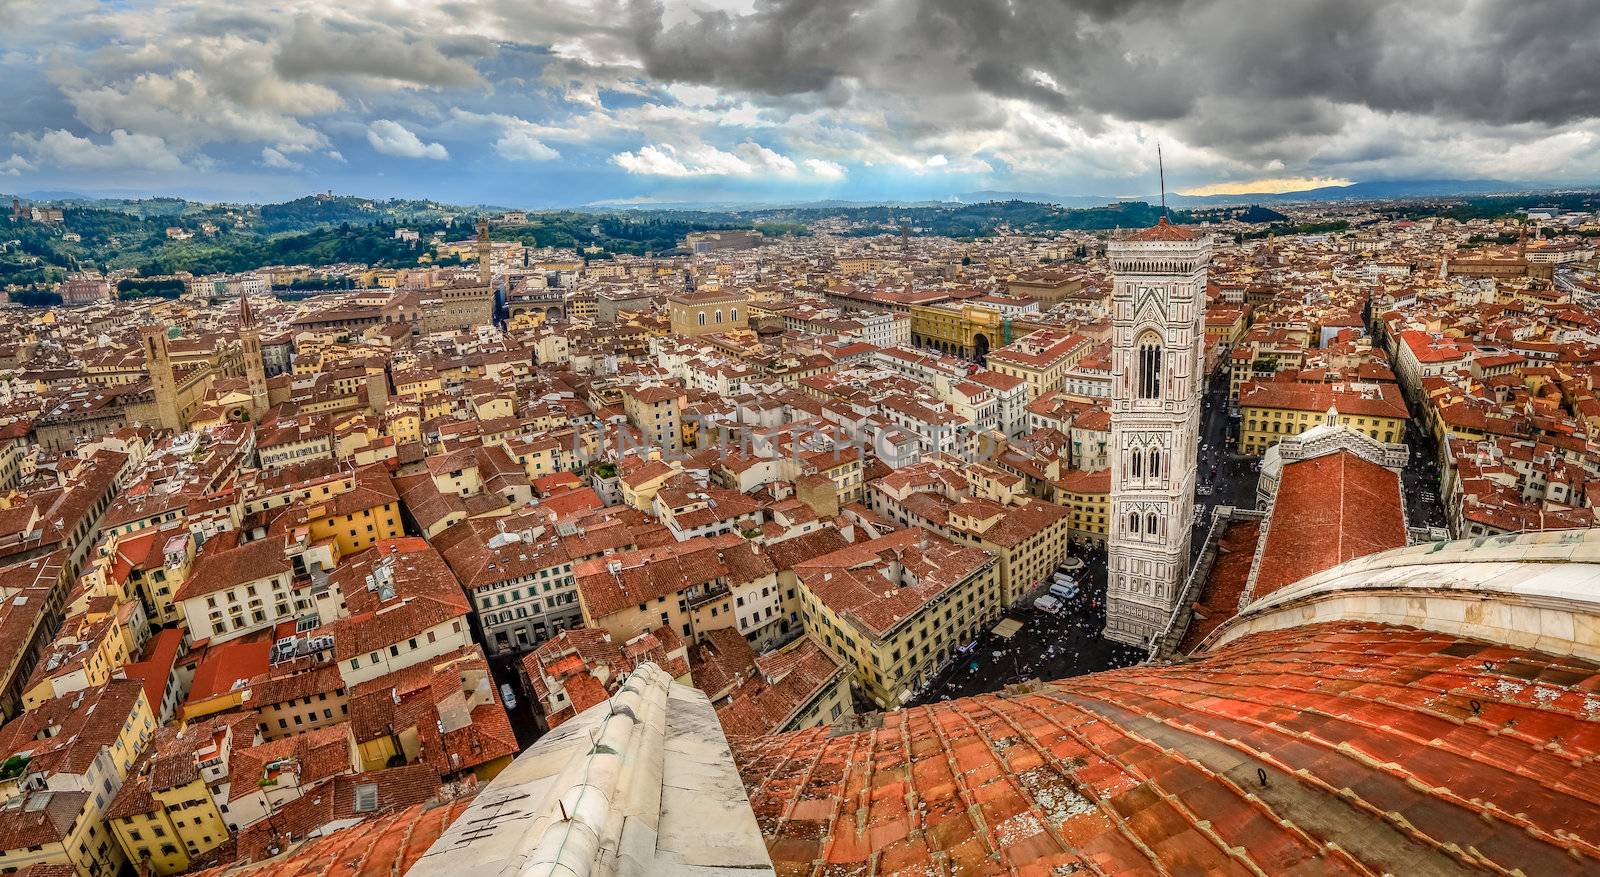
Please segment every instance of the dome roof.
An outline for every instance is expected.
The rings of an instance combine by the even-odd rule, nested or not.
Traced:
[[[1600,868],[1600,805],[1594,792],[1600,743],[1600,666],[1422,630],[1363,622],[1336,622],[1252,634],[1187,664],[1127,668],[1039,685],[1030,692],[979,696],[885,714],[880,728],[841,735],[824,726],[777,736],[732,741],[736,760],[776,870],[780,873],[1139,873],[1216,874],[1451,873],[1479,868],[1555,874]]]

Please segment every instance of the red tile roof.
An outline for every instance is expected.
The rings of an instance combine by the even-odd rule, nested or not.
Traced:
[[[1218,542],[1217,555],[1193,608],[1194,614],[1177,649],[1186,654],[1204,640],[1209,633],[1238,612],[1240,600],[1248,581],[1261,528],[1260,521],[1234,521],[1229,523]]]
[[[1198,235],[1192,230],[1184,226],[1170,224],[1164,215],[1158,219],[1157,224],[1134,233],[1125,239],[1131,241],[1190,241],[1196,239]]]
[[[1352,385],[1340,384],[1307,384],[1282,381],[1246,381],[1239,387],[1240,408],[1267,408],[1322,413],[1335,406],[1341,415],[1408,419],[1409,413],[1400,390],[1393,384]]]
[[[173,599],[178,602],[219,592],[249,582],[292,571],[292,565],[285,552],[284,539],[273,536],[238,545],[236,532],[227,531],[210,540],[197,557],[194,570],[174,595]]]
[[[1449,872],[1476,869],[1560,874],[1600,870],[1600,803],[1593,764],[1600,751],[1599,666],[1436,633],[1367,623],[1343,622],[1255,634],[1186,664],[1136,667],[1054,682],[1027,693],[987,695],[885,714],[880,728],[840,734],[830,727],[731,741],[750,801],[779,874],[868,873],[1057,874],[1061,873],[1294,874]]]
[[[121,668],[124,677],[141,681],[147,698],[153,711],[159,716],[163,699],[172,674],[173,668],[183,644],[184,632],[177,628],[167,628],[156,633],[145,648],[142,661],[130,663]]]
[[[760,670],[733,692],[728,703],[718,708],[716,715],[728,736],[767,735],[778,730],[825,689],[840,682],[845,670],[822,645],[810,636],[803,636],[798,642],[784,651],[756,659]],[[832,716],[820,715],[822,721],[829,721]]]
[[[273,643],[270,631],[261,631],[242,638],[206,648],[199,658],[186,703],[195,704],[232,691],[241,684],[266,672],[270,665],[270,655]]]
[[[1345,451],[1286,464],[1265,530],[1265,544],[1256,567],[1252,598],[1264,597],[1279,588],[1349,560],[1408,544],[1399,474]]]
[[[315,875],[338,875],[342,877],[374,877],[405,874],[438,838],[471,805],[471,797],[442,804],[421,803],[345,828],[294,847],[280,857],[255,862],[237,863],[197,873],[196,877],[311,877]]]

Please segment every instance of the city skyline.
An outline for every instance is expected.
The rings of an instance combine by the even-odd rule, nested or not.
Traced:
[[[1577,83],[1596,76],[1591,16],[1495,5],[1276,4],[1266,10],[1223,1],[1052,6],[996,3],[598,2],[540,4],[535,15],[508,4],[273,4],[239,11],[201,2],[44,3],[0,2],[0,62],[10,99],[0,111],[0,190],[111,195],[171,194],[203,200],[276,201],[322,190],[535,208],[588,205],[940,199],[987,190],[1117,197],[1151,193],[1157,140],[1167,149],[1170,191],[1193,194],[1267,192],[1396,179],[1489,179],[1583,186],[1600,179],[1600,103]]]

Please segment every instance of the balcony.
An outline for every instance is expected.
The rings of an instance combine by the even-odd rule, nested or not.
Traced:
[[[699,607],[728,595],[730,590],[725,583],[711,583],[706,585],[693,587],[685,592],[685,599],[688,606],[691,610]]]

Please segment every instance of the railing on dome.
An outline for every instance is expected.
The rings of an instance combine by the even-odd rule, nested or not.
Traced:
[[[1215,562],[1222,536],[1230,522],[1265,519],[1265,513],[1257,510],[1220,506],[1213,510],[1211,523],[1199,557],[1191,568],[1177,597],[1172,614],[1165,629],[1152,642],[1148,656],[1149,661],[1165,660],[1173,655],[1192,621],[1193,605]]]

